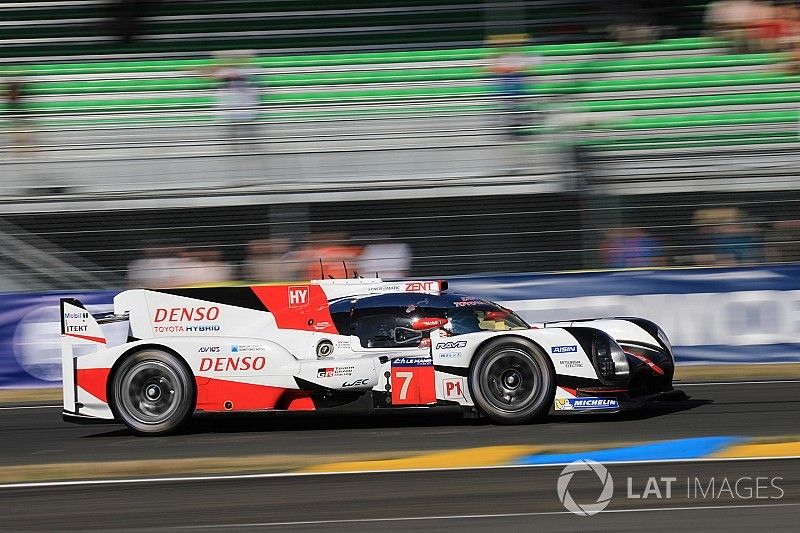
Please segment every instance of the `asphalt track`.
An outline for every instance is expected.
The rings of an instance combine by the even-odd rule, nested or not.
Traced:
[[[138,483],[132,484],[0,489],[3,511],[0,515],[0,529],[5,531],[92,530],[136,531],[278,531],[397,531],[420,530],[453,531],[602,531],[795,531],[800,510],[800,460],[771,460],[623,465],[610,465],[614,494],[606,510],[594,516],[576,516],[567,512],[558,499],[556,486],[562,467],[552,467],[324,475],[241,479]],[[581,504],[596,501],[603,487],[598,477],[588,472],[577,474],[568,484],[570,496]],[[675,478],[668,498],[664,483],[659,491],[660,498],[651,492],[647,498],[630,498],[628,494],[642,496],[649,478]]]
[[[0,485],[0,531],[103,530],[247,531],[252,530],[330,531],[484,530],[593,531],[670,531],[691,529],[707,531],[796,531],[800,510],[800,459],[708,460],[608,465],[615,485],[609,507],[597,516],[581,517],[568,513],[557,497],[556,485],[562,466],[516,467],[453,470],[312,475],[231,475],[221,479],[210,478],[49,484],[8,488]],[[0,408],[0,459],[4,465],[181,457],[207,457],[273,453],[335,454],[391,450],[424,451],[505,444],[573,444],[612,443],[723,435],[765,438],[800,434],[800,381],[723,384],[685,384],[691,399],[623,414],[556,418],[531,426],[501,427],[447,413],[402,413],[369,417],[349,415],[301,416],[258,416],[200,419],[188,434],[162,438],[136,438],[119,426],[73,426],[61,422],[59,408]],[[597,476],[582,471],[568,484],[575,501],[593,503],[602,488]],[[651,476],[658,480],[661,497],[635,498],[628,493],[642,495]],[[669,499],[662,478],[675,478]],[[725,478],[733,491],[722,491]]]
[[[272,414],[241,416],[205,417],[195,422],[187,434],[160,438],[138,438],[119,425],[82,426],[63,423],[59,407],[25,409],[0,407],[0,466],[80,461],[115,461],[271,454],[350,454],[395,451],[420,452],[471,447],[517,444],[554,445],[635,442],[709,436],[771,437],[800,434],[800,380],[783,382],[676,385],[690,395],[690,400],[668,403],[629,413],[551,417],[544,423],[522,426],[497,426],[482,420],[463,420],[459,413],[420,411],[381,414],[368,417],[352,414],[325,414],[278,416]]]

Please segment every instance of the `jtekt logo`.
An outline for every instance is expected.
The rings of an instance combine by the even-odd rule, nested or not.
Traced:
[[[562,470],[557,483],[557,492],[559,499],[567,510],[574,514],[581,516],[589,516],[597,514],[607,507],[613,495],[614,488],[613,479],[605,466],[600,463],[586,459],[582,459],[573,462],[568,465]],[[593,471],[598,477],[602,484],[602,490],[595,503],[583,504],[579,504],[573,499],[568,490],[568,486],[575,473],[581,471]]]

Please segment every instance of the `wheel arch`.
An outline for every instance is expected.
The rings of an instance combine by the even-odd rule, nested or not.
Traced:
[[[159,350],[174,356],[194,379],[195,375],[186,359],[176,350],[166,345],[152,342],[138,344],[127,349],[116,359],[109,372],[106,384],[106,392],[109,406],[115,419],[119,420],[119,416],[116,410],[114,398],[114,388],[113,386],[114,378],[120,367],[125,361],[137,353],[143,351],[150,349]],[[197,402],[197,384],[193,378],[191,385],[192,402],[195,406]]]
[[[557,379],[554,365],[548,353],[540,343],[529,337],[517,334],[502,334],[487,338],[478,344],[473,352],[467,372],[467,377],[471,376],[477,360],[477,354],[489,343],[501,340],[520,340],[531,344],[541,351],[544,355],[554,381]],[[474,398],[471,386],[471,380],[467,379],[467,386],[469,389],[470,395]]]

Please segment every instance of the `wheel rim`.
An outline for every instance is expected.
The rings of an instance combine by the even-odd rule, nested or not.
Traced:
[[[542,371],[536,361],[524,350],[513,348],[504,348],[489,357],[484,365],[480,385],[483,395],[491,405],[502,412],[517,412],[527,408],[538,400],[544,379]]]
[[[128,414],[142,424],[158,424],[170,418],[179,408],[184,389],[180,378],[175,370],[165,363],[158,361],[143,361],[132,366],[124,375],[120,383],[119,393],[124,407]]]

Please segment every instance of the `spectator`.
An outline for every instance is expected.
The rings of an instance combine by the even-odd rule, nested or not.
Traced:
[[[372,243],[365,246],[357,262],[357,270],[363,276],[367,277],[375,275],[389,279],[408,277],[412,259],[410,246],[406,243],[394,241],[390,238],[381,238]]]
[[[766,238],[767,244],[766,251],[767,259],[772,262],[800,262],[800,220],[787,220],[775,222],[772,227],[768,232]]]
[[[182,255],[183,247],[167,244],[147,245],[143,251],[144,257],[131,262],[128,269],[128,285],[133,288],[153,288],[178,286],[182,284],[181,273],[187,265],[186,260]]]
[[[217,64],[203,71],[217,80],[219,84],[217,91],[217,114],[227,130],[227,135],[232,147],[237,151],[246,151],[247,147],[258,144],[258,125],[260,98],[257,82],[257,75],[252,63],[253,52],[247,51],[223,51],[216,54]]]
[[[110,7],[111,17],[113,21],[115,33],[123,43],[129,44],[135,41],[140,34],[141,26],[140,20],[144,13],[147,7],[148,0],[113,0]]]
[[[275,282],[292,280],[296,278],[294,265],[291,260],[290,253],[291,246],[288,239],[275,238],[271,239],[263,239],[251,241],[248,245],[246,262],[244,272],[245,279],[256,282]]]
[[[301,275],[303,279],[320,279],[323,273],[326,278],[330,277],[340,279],[351,276],[355,273],[357,260],[361,254],[361,248],[350,244],[348,234],[339,232],[314,234],[308,246],[296,254],[295,259],[303,265]]]
[[[496,52],[490,59],[487,70],[495,78],[495,90],[501,100],[501,111],[505,128],[508,136],[513,139],[519,139],[523,134],[528,121],[526,110],[528,88],[528,71],[537,62],[536,58],[527,56],[523,47],[527,37],[526,35],[502,35],[489,38],[489,44],[498,47]]]
[[[19,152],[25,152],[33,149],[34,145],[30,111],[28,104],[28,88],[23,78],[15,75],[7,80],[5,86],[4,102],[6,110],[12,150]]]
[[[600,246],[603,263],[609,268],[639,268],[664,266],[665,262],[662,247],[659,241],[640,228],[630,227],[632,228],[619,228],[611,231],[607,237],[602,241]]]
[[[752,223],[745,220],[745,215],[739,208],[712,208],[696,210],[694,217],[694,222],[699,228],[699,232],[702,238],[703,251],[695,260],[699,264],[722,266],[729,266],[754,263],[760,261],[763,256],[763,245],[759,231]]]

